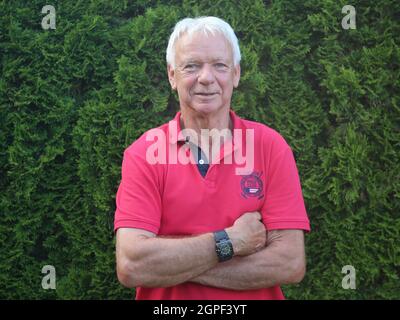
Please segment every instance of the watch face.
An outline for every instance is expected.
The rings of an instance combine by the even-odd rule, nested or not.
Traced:
[[[228,260],[233,256],[233,251],[231,245],[229,241],[221,241],[218,245],[218,251],[220,259],[221,260],[223,261]]]
[[[231,248],[229,244],[227,243],[223,243],[221,249],[221,254],[225,256],[229,256],[231,253]]]
[[[230,259],[234,256],[234,253],[232,244],[226,232],[220,231],[222,232],[217,232],[214,234],[216,243],[216,252],[218,256],[218,258],[220,262],[229,260]]]

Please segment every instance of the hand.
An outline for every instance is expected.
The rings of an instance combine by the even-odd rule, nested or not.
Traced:
[[[232,243],[235,255],[245,256],[256,252],[263,248],[266,244],[266,230],[264,225],[261,220],[261,216],[259,212],[250,212],[244,214],[240,217],[234,222],[233,226],[225,229]]]

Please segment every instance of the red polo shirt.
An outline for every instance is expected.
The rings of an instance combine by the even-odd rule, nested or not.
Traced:
[[[139,228],[161,235],[187,236],[212,232],[229,227],[245,212],[260,211],[267,230],[282,229],[302,229],[309,232],[310,227],[302,195],[298,173],[292,151],[280,134],[263,124],[242,119],[230,110],[234,130],[241,129],[243,133],[241,145],[236,137],[221,148],[220,163],[211,163],[205,178],[201,175],[195,163],[181,164],[172,153],[185,147],[184,138],[180,133],[180,112],[169,122],[157,128],[158,146],[165,145],[167,150],[155,152],[159,160],[166,159],[166,163],[149,163],[148,150],[155,147],[154,130],[149,130],[125,150],[122,168],[122,179],[117,193],[114,229],[123,228]],[[279,286],[257,290],[238,291],[215,288],[189,282],[166,288],[137,288],[137,299],[284,299]],[[246,166],[238,164],[233,155],[238,149],[245,155],[246,146],[245,129],[254,130],[254,169],[247,173],[239,176],[236,169]],[[221,152],[229,145],[231,152]],[[177,135],[170,129],[177,128]],[[162,132],[165,138],[159,137]],[[186,148],[187,155],[190,149]]]

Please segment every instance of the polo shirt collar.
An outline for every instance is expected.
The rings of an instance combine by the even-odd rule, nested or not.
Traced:
[[[181,113],[179,110],[171,121],[169,121],[169,141],[170,143],[175,144],[179,142],[184,142],[186,141],[186,137],[182,134],[182,130],[180,122]],[[234,111],[230,109],[229,111],[230,117],[232,121],[233,127],[233,129],[240,129],[245,130],[242,120]],[[232,142],[234,146],[235,145],[234,138]],[[243,141],[243,137],[242,135],[242,139]]]

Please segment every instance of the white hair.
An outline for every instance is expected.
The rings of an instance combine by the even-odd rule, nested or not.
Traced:
[[[213,16],[207,16],[209,17],[185,18],[177,23],[170,37],[166,53],[166,60],[168,65],[171,65],[174,70],[175,68],[175,49],[177,40],[184,34],[190,36],[197,32],[202,32],[206,35],[211,35],[213,36],[218,33],[225,37],[232,49],[234,66],[236,66],[240,63],[241,55],[238,40],[232,28],[228,23],[221,19]]]

